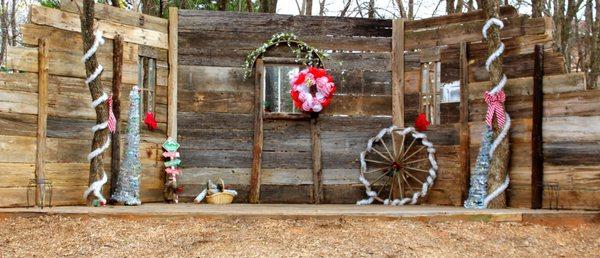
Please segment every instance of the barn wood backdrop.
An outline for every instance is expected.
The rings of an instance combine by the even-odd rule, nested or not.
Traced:
[[[324,203],[353,203],[364,196],[364,189],[358,181],[358,155],[370,137],[391,124],[392,102],[392,20],[179,10],[177,126],[184,170],[181,179],[184,185],[183,200],[189,200],[201,190],[207,179],[222,178],[240,193],[236,202],[247,202],[252,162],[254,107],[254,79],[243,80],[242,65],[246,54],[258,47],[274,33],[293,32],[310,45],[331,52],[325,64],[336,80],[338,91],[330,107],[319,117]],[[85,158],[92,136],[90,129],[95,119],[88,90],[83,83],[84,74],[78,16],[73,5],[64,5],[62,10],[32,7],[30,22],[21,28],[26,47],[8,47],[8,67],[21,73],[0,73],[0,206],[22,206],[26,204],[26,186],[29,179],[35,178],[36,132],[38,111],[38,81],[37,40],[45,36],[49,44],[48,120],[47,124],[46,177],[54,182],[54,204],[74,205],[83,203],[81,195],[87,184],[88,164]],[[514,120],[511,137],[511,183],[508,193],[510,207],[531,207],[532,122],[534,58],[534,44],[544,44],[544,114],[543,119],[544,183],[559,183],[558,193],[544,192],[544,199],[558,198],[560,209],[600,209],[600,160],[596,157],[600,152],[600,90],[585,90],[584,74],[565,74],[562,56],[552,51],[551,22],[545,18],[520,17],[513,8],[501,8],[506,26],[502,33],[506,45],[504,71],[510,79],[506,88],[508,97],[506,105]],[[432,58],[441,61],[441,82],[468,81],[461,110],[459,103],[441,104],[440,124],[430,127],[427,134],[436,146],[440,169],[436,182],[423,203],[460,206],[467,193],[468,167],[461,167],[461,162],[474,163],[478,148],[486,105],[481,98],[483,92],[490,87],[483,63],[488,50],[481,37],[482,13],[471,13],[404,22],[404,103],[405,125],[412,125],[418,111],[421,76],[420,65],[431,58],[422,53],[439,53]],[[157,98],[158,131],[142,133],[141,156],[144,168],[142,176],[142,202],[162,202],[163,176],[160,145],[166,138],[168,20],[133,13],[98,4],[97,19],[109,39],[99,51],[99,60],[107,69],[102,78],[108,91],[110,85],[112,50],[111,32],[117,32],[125,38],[124,54],[122,107],[128,107],[127,92],[137,81],[137,64],[139,55],[158,59]],[[260,200],[264,203],[309,203],[313,199],[313,186],[310,121],[264,119],[264,137]],[[275,49],[266,55],[286,56],[286,49]],[[466,51],[461,51],[461,42],[466,42]],[[470,153],[470,160],[460,153]]]
[[[42,151],[45,158],[45,178],[53,182],[53,205],[68,205],[85,204],[82,195],[88,184],[89,164],[86,158],[91,148],[92,126],[96,124],[96,116],[91,104],[89,89],[84,84],[85,68],[81,60],[83,54],[77,6],[65,3],[62,10],[52,9],[39,6],[31,6],[29,22],[21,27],[25,46],[9,47],[7,57],[7,67],[20,71],[15,73],[0,73],[0,188],[0,206],[23,206],[27,204],[26,186],[29,180],[35,178],[36,136],[37,126],[45,126],[47,130],[46,148]],[[142,202],[158,202],[163,200],[163,177],[161,146],[166,137],[166,113],[167,71],[166,58],[167,20],[116,9],[105,5],[97,5],[96,11],[97,23],[105,31],[106,43],[100,47],[96,55],[99,61],[105,68],[101,78],[106,92],[110,92],[112,82],[113,38],[117,33],[124,37],[121,100],[122,122],[126,124],[129,91],[138,83],[138,56],[148,56],[157,59],[156,113],[159,129],[151,133],[143,127],[141,131],[140,156],[143,168],[141,183]],[[49,74],[47,88],[47,125],[37,125],[38,107],[38,41],[41,37],[48,41]],[[105,155],[105,170],[110,171],[110,152]],[[140,17],[144,17],[144,24],[140,25]],[[110,187],[103,187],[107,194]]]

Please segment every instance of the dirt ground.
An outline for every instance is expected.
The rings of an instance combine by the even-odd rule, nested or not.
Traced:
[[[73,218],[54,216],[0,219],[0,257],[29,256],[115,256],[119,257],[160,256],[210,257],[237,256],[442,256],[561,256],[576,257],[600,255],[600,224],[589,224],[578,227],[556,227],[511,223],[459,222],[420,222],[404,220],[344,219],[182,219],[168,219],[154,218],[131,220],[112,218]]]

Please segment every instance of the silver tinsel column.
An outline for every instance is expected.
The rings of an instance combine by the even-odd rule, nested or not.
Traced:
[[[111,199],[119,203],[127,205],[139,205],[141,204],[139,192],[140,184],[140,176],[142,168],[139,156],[140,132],[140,98],[139,89],[136,85],[130,93],[129,97],[130,101],[126,131],[124,159],[121,164],[120,172],[117,179],[117,182],[114,193]]]
[[[487,195],[487,189],[488,173],[491,161],[489,153],[493,140],[493,132],[491,128],[486,125],[484,131],[480,149],[476,161],[475,171],[471,174],[470,183],[469,195],[467,200],[465,200],[464,207],[469,208],[476,208],[481,209],[485,208],[484,201]]]

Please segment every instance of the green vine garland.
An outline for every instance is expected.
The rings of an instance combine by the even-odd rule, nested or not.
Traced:
[[[243,66],[244,72],[244,80],[251,76],[253,68],[257,59],[265,53],[269,49],[274,46],[285,43],[293,52],[298,60],[297,61],[305,65],[316,66],[322,66],[322,62],[326,57],[323,52],[309,45],[302,41],[300,41],[296,35],[292,33],[279,33],[273,35],[269,40],[264,43],[258,48],[251,52],[247,55]]]

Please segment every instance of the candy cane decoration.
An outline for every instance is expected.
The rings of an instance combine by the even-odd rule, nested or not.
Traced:
[[[487,175],[496,149],[499,145],[506,137],[510,128],[511,122],[510,116],[504,109],[504,102],[506,97],[503,89],[507,81],[506,75],[502,74],[501,79],[493,89],[484,93],[484,99],[488,106],[485,121],[486,127],[484,131],[484,139],[482,140],[480,152],[477,159],[475,171],[471,179],[471,188],[469,192],[469,197],[465,202],[465,207],[470,208],[486,208],[491,201],[507,189],[510,181],[508,173],[504,182],[489,194],[487,194]],[[500,57],[506,48],[501,41],[498,47],[487,59],[485,63],[486,70],[490,73],[490,68],[493,61]],[[487,32],[491,26],[496,26],[501,30],[504,26],[503,22],[496,18],[490,18],[485,24],[482,29],[483,38],[488,39]],[[493,118],[495,117],[498,124],[502,129],[499,135],[492,141]]]
[[[96,181],[90,185],[84,193],[84,199],[86,199],[91,192],[99,199],[102,205],[106,204],[106,200],[101,193],[101,188],[107,181],[107,176],[104,171],[101,179]],[[81,60],[84,63],[97,51],[99,46],[104,44],[105,42],[102,36],[102,32],[98,30],[94,33],[95,37],[95,40],[92,46],[84,55]],[[100,155],[110,147],[110,135],[108,135],[103,145],[89,153],[86,160],[90,161]],[[89,84],[97,79],[103,71],[102,65],[98,65],[90,76],[85,80],[85,84],[89,87]],[[95,108],[108,100],[108,95],[104,93],[98,98],[92,101],[92,107]],[[107,129],[109,125],[108,119],[107,121],[97,124],[92,127],[92,132],[95,133],[98,131]]]

